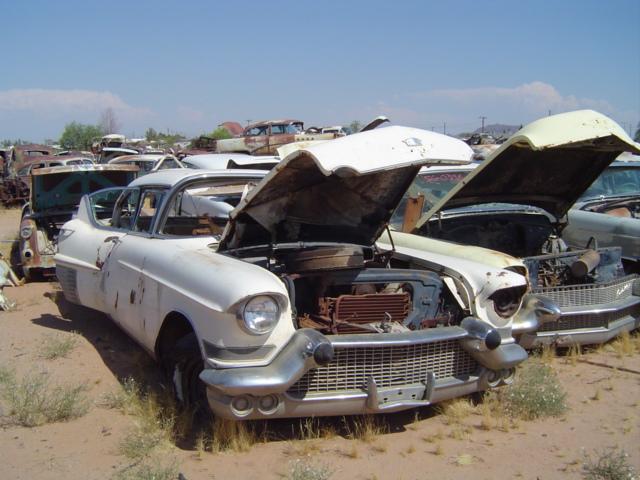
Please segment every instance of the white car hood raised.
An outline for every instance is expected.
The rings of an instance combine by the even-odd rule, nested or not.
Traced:
[[[310,242],[336,242],[372,245],[384,228],[421,166],[428,164],[465,164],[470,162],[473,151],[463,142],[451,137],[415,128],[392,126],[315,144],[291,152],[254,188],[248,193],[231,213],[229,222],[220,242],[219,250],[301,241]]]
[[[416,226],[416,231],[440,211],[480,204],[495,203],[509,203],[535,206],[545,210],[557,218],[562,217],[581,195],[616,157],[625,151],[640,154],[640,144],[634,142],[617,123],[603,115],[591,110],[583,110],[551,116],[535,121],[518,131],[494,152],[420,219]]]

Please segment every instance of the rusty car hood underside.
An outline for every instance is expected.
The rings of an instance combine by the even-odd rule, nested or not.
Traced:
[[[66,166],[35,169],[32,174],[31,204],[30,208],[32,213],[37,213],[55,211],[64,211],[76,209],[82,196],[104,188],[127,185],[136,178],[138,167],[129,165],[95,165],[91,166]]]
[[[607,117],[591,110],[581,110],[547,117],[529,124],[517,132],[426,213],[422,217],[416,225],[415,232],[441,211],[482,204],[499,203],[517,204],[542,208],[557,219],[562,218],[580,196],[619,154],[625,151],[636,153],[640,151],[640,144],[636,143],[614,122]]]
[[[418,129],[395,126],[353,135],[309,146],[292,152],[275,167],[256,187],[246,194],[236,209],[231,212],[230,220],[220,241],[219,250],[228,250],[256,246],[295,242],[344,242],[371,246],[383,230],[406,190],[422,165],[429,164],[468,164],[473,151],[465,144],[454,138]]]

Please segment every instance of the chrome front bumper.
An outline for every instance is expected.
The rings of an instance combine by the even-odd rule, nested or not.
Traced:
[[[206,385],[209,404],[215,414],[226,418],[245,419],[344,415],[398,411],[426,405],[508,383],[512,380],[515,366],[527,358],[526,350],[514,343],[504,343],[493,349],[484,348],[481,340],[483,329],[478,327],[479,320],[470,319],[460,327],[447,327],[392,334],[366,334],[325,336],[315,330],[303,329],[296,331],[289,342],[269,365],[262,367],[245,367],[222,369],[206,368],[199,376]],[[334,352],[329,362],[325,362],[329,348]]]
[[[519,344],[525,348],[529,349],[544,345],[554,344],[560,346],[600,344],[613,338],[625,331],[629,332],[640,327],[640,278],[636,275],[631,275],[605,285],[594,285],[570,287],[560,287],[556,289],[548,289],[542,293],[549,297],[560,306],[561,314],[557,320],[542,324],[536,332],[525,332],[520,336]]]
[[[633,302],[623,302],[631,305],[626,308],[617,308],[593,310],[576,314],[571,311],[565,311],[558,321],[558,326],[563,326],[562,321],[578,315],[588,320],[589,316],[603,323],[599,326],[595,325],[583,328],[572,328],[543,331],[522,334],[518,342],[524,349],[530,349],[541,346],[554,344],[558,346],[589,345],[605,343],[624,332],[630,332],[640,327],[640,300]],[[612,316],[616,319],[608,321],[607,316]]]

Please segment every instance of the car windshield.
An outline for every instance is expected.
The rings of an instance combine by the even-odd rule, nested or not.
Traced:
[[[424,202],[421,214],[426,213],[456,185],[468,175],[469,171],[450,171],[448,172],[438,171],[432,172],[422,172],[418,174],[414,181],[405,194],[399,206],[392,217],[390,224],[395,228],[399,228],[402,225],[408,200],[410,198],[416,198],[420,195],[424,195]]]
[[[582,200],[602,197],[634,195],[640,195],[640,165],[636,167],[615,167],[609,168],[603,172],[582,196]]]
[[[242,196],[252,188],[260,180],[256,178],[216,178],[190,184],[172,197],[162,226],[160,230],[163,234],[178,236],[199,236],[204,235],[218,237],[222,232],[229,218],[229,213],[239,203]]]

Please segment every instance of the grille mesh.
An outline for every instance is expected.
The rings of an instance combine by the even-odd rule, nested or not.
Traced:
[[[548,297],[552,300],[560,307],[581,306],[605,304],[628,298],[632,295],[632,285],[639,275],[629,275],[605,284],[594,284],[570,286],[542,288],[534,289],[535,293],[539,293]]]
[[[447,340],[438,342],[412,345],[373,347],[369,348],[361,347],[335,348],[335,359],[329,365],[310,370],[288,390],[293,396],[303,396],[307,393],[322,393],[366,390],[367,379],[373,376],[379,388],[418,384],[426,380],[428,372],[433,372],[436,379],[471,375],[477,370],[478,364],[467,352],[463,350],[457,340]]]
[[[608,327],[610,323],[629,315],[633,316],[637,318],[640,316],[640,304],[630,306],[623,309],[611,312],[587,314],[571,315],[562,316],[558,321],[545,323],[541,327],[538,331],[543,332],[568,330],[584,328],[589,328]]]

